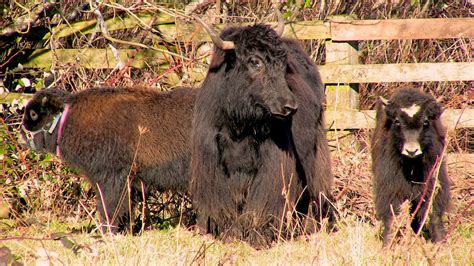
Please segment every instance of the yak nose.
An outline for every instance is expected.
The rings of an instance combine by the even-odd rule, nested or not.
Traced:
[[[288,103],[284,105],[284,112],[285,116],[288,116],[293,114],[297,111],[298,107],[298,105],[295,100],[293,103]]]
[[[410,155],[412,157],[416,155],[418,151],[418,149],[414,149],[416,150],[407,150],[408,155]]]
[[[22,126],[20,129],[20,134],[18,134],[17,139],[18,144],[20,144],[20,146],[24,148],[28,148],[28,139],[27,134],[28,134],[25,128]]]
[[[21,135],[18,135],[17,140],[18,144],[20,144],[20,146],[24,148],[28,147],[28,143],[24,135],[23,134],[19,134]]]
[[[419,148],[415,148],[415,147],[411,149],[409,148],[405,148],[402,153],[403,154],[407,156],[412,158],[417,157],[417,156],[422,154],[421,150]]]

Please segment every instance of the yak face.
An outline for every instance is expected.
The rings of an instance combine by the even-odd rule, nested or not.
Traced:
[[[225,84],[220,89],[226,89],[224,96],[235,106],[236,113],[246,110],[253,114],[263,113],[280,118],[285,118],[289,117],[296,112],[298,105],[295,97],[288,85],[285,78],[287,67],[287,54],[286,49],[281,39],[275,31],[268,26],[259,24],[253,26],[238,28],[230,28],[226,30],[221,34],[221,38],[227,40],[231,41],[235,44],[235,48],[230,50],[224,50],[216,48],[210,67],[210,72],[215,71],[224,71],[224,80]]]
[[[415,158],[423,155],[433,144],[439,138],[436,125],[442,112],[441,106],[437,103],[433,97],[413,89],[404,89],[392,97],[389,101],[385,101],[384,106],[386,116],[385,127],[389,131],[396,149],[400,154],[406,158]]]
[[[69,94],[67,92],[57,89],[48,89],[43,91],[38,92],[35,96],[26,106],[22,122],[21,134],[19,140],[20,144],[27,145],[31,148],[38,151],[42,151],[54,146],[53,139],[48,137],[48,136],[53,134],[54,127],[57,125],[60,113],[63,109],[67,98]]]

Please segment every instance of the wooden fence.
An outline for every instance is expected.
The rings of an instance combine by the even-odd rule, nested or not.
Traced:
[[[422,19],[358,20],[350,20],[336,17],[330,21],[309,21],[286,23],[284,36],[302,40],[325,39],[326,53],[326,64],[318,66],[328,95],[328,107],[326,117],[328,129],[356,129],[373,127],[375,115],[373,110],[359,110],[359,97],[356,83],[401,82],[444,81],[474,81],[474,62],[425,63],[407,64],[358,64],[357,41],[372,40],[442,39],[453,38],[474,38],[474,18]],[[65,65],[79,63],[82,67],[95,69],[104,68],[115,68],[119,62],[111,49],[87,48],[85,49],[40,49],[32,51],[23,66],[25,68],[35,68],[50,69],[55,61]],[[161,32],[164,39],[168,41],[195,42],[209,41],[209,37],[202,28],[189,22],[177,20],[165,14],[154,15],[142,14],[134,17],[112,18],[105,21],[109,31],[120,30],[146,25],[151,26]],[[124,63],[133,58],[131,65],[141,69],[147,65],[159,65],[166,67],[170,55],[162,53],[159,49],[166,49],[158,46],[150,49],[118,49],[118,55]],[[450,128],[465,128],[474,127],[474,108],[460,109],[447,109],[443,115],[444,124]],[[96,20],[76,22],[70,25],[61,25],[52,30],[55,38],[92,33],[95,28]],[[13,93],[2,93],[0,97],[0,103],[9,103],[15,99],[28,98],[32,95]],[[203,74],[193,73],[195,80],[202,79]]]

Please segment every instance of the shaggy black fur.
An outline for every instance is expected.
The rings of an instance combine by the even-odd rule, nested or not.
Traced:
[[[226,51],[215,49],[208,74],[197,96],[192,130],[191,191],[194,206],[198,214],[198,226],[205,231],[224,238],[235,238],[245,240],[257,247],[267,246],[278,237],[287,238],[294,230],[297,216],[311,213],[315,217],[326,216],[330,208],[332,181],[328,148],[323,123],[323,110],[324,92],[320,78],[312,62],[295,41],[282,39],[269,27],[262,24],[248,27],[230,28],[223,31],[220,38],[235,42],[236,49]]]
[[[411,226],[415,232],[419,232],[421,226],[422,218],[428,210],[428,199],[433,191],[433,183],[437,177],[440,188],[434,191],[435,195],[429,215],[427,230],[430,238],[434,241],[441,241],[445,235],[445,230],[442,219],[443,214],[448,210],[450,203],[450,189],[451,183],[447,175],[446,164],[442,160],[438,176],[429,175],[442,154],[445,143],[445,130],[441,124],[440,117],[443,109],[432,96],[415,89],[402,89],[393,94],[387,105],[381,101],[378,105],[375,131],[372,140],[372,154],[374,181],[375,204],[377,217],[383,221],[384,228],[382,237],[385,246],[390,243],[393,237],[391,226],[393,221],[392,208],[398,215],[400,205],[407,200],[411,203],[410,211],[414,217]],[[412,139],[418,142],[422,154],[415,156],[401,154],[410,134],[416,136]],[[411,117],[401,109],[410,107],[415,104],[420,107],[419,111]],[[422,207],[414,214],[419,203]],[[422,198],[424,188],[426,196]]]
[[[116,232],[117,226],[123,229],[128,219],[128,195],[126,189],[126,180],[129,175],[134,178],[132,193],[141,199],[140,180],[144,183],[147,191],[151,186],[155,189],[187,192],[189,184],[190,138],[192,115],[196,90],[184,88],[178,88],[166,93],[157,92],[149,89],[115,88],[97,88],[70,94],[58,89],[47,89],[38,92],[26,107],[23,122],[24,127],[30,131],[35,131],[45,126],[55,114],[63,111],[66,101],[70,106],[70,110],[66,118],[59,144],[62,160],[72,167],[76,168],[88,178],[97,193],[97,207],[101,215],[101,221],[104,225],[108,220]],[[37,134],[34,140],[38,151],[55,152],[58,126],[53,133]],[[139,127],[145,127],[147,131],[140,136]],[[121,195],[125,196],[123,203],[119,204]],[[101,193],[105,204],[104,210],[100,195]]]

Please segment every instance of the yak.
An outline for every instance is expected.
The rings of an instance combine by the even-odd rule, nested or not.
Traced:
[[[116,232],[125,230],[129,211],[129,204],[134,203],[151,188],[161,190],[169,190],[187,193],[189,188],[190,138],[192,115],[195,97],[197,90],[189,88],[177,88],[165,93],[143,88],[94,88],[71,94],[63,90],[53,88],[39,91],[26,106],[22,124],[22,135],[24,140],[29,142],[29,146],[38,151],[55,153],[60,159],[86,176],[96,193],[96,202],[101,224],[100,229],[104,232]],[[132,195],[139,196],[129,202],[127,178],[130,178]],[[142,182],[145,189],[141,189]]]
[[[451,182],[447,175],[446,164],[443,158],[446,132],[439,118],[443,111],[442,106],[430,95],[414,88],[404,88],[395,92],[389,100],[381,98],[377,104],[376,121],[376,126],[371,140],[372,166],[374,177],[374,196],[376,215],[383,223],[383,245],[387,246],[392,242],[394,235],[392,228],[393,216],[399,214],[401,204],[408,200],[410,204],[411,226],[415,233],[421,233],[420,230],[427,231],[425,235],[435,242],[443,240],[446,234],[442,218],[450,205],[450,190]],[[429,215],[428,224],[422,228],[425,215]],[[434,197],[430,203],[430,195]]]
[[[197,227],[201,230],[224,239],[238,239],[246,241],[256,247],[266,247],[279,238],[287,238],[304,226],[302,217],[316,218],[311,220],[319,222],[321,217],[329,217],[333,221],[334,213],[331,193],[333,178],[330,166],[329,151],[325,133],[323,112],[324,90],[319,74],[311,60],[295,40],[281,38],[284,23],[280,18],[277,30],[263,24],[241,27],[228,27],[218,36],[211,27],[200,21],[209,34],[215,46],[207,75],[196,98],[191,137],[191,181],[190,192],[197,215]]]

